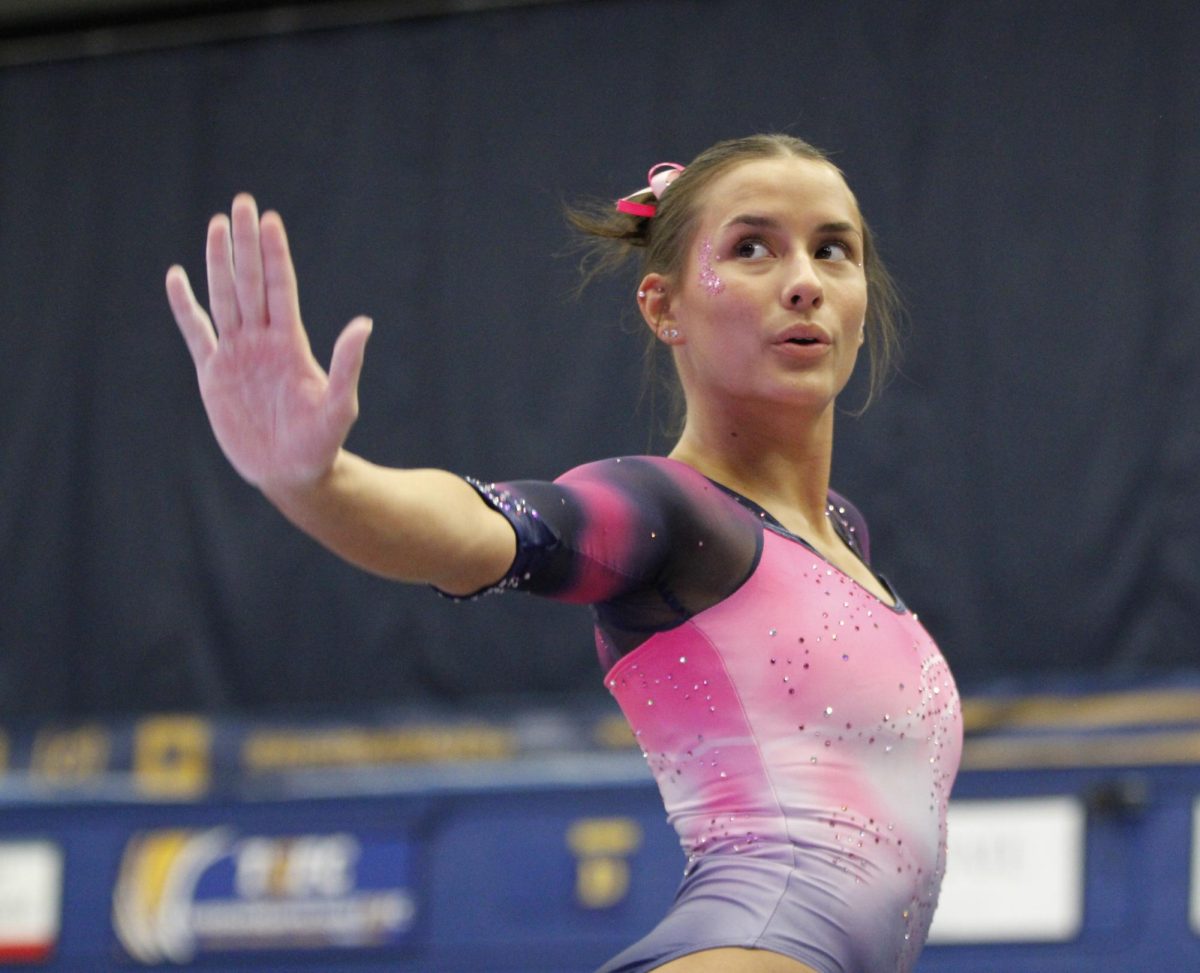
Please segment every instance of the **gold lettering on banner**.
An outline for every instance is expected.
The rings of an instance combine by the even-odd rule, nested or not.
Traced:
[[[587,909],[607,909],[619,904],[628,894],[631,881],[631,873],[628,857],[640,848],[642,841],[642,829],[634,819],[622,817],[607,818],[588,818],[575,821],[567,830],[566,843],[577,860],[575,890],[577,903]]]
[[[85,781],[103,774],[107,770],[111,747],[111,741],[107,730],[94,724],[68,729],[47,729],[39,731],[34,739],[29,767],[34,775],[54,784],[67,785]]]
[[[143,719],[135,726],[133,761],[135,786],[143,793],[157,797],[190,798],[202,796],[210,787],[212,727],[208,721],[198,717],[182,716],[164,716]]]
[[[431,726],[396,729],[362,729],[352,728],[327,730],[261,731],[247,737],[241,752],[245,769],[260,772],[370,765],[385,765],[439,762],[467,762],[509,759],[517,752],[518,744],[514,734],[506,730],[483,727],[444,727]]]
[[[625,750],[634,748],[636,741],[632,729],[622,716],[607,716],[597,722],[592,731],[593,740],[599,745],[608,749]]]

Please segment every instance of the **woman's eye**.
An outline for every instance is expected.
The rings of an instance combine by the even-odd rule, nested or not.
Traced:
[[[817,259],[830,260],[834,261],[851,260],[853,256],[852,250],[847,244],[835,241],[822,244],[817,250],[815,255]]]
[[[751,238],[740,241],[734,248],[734,255],[739,258],[748,259],[757,259],[771,255],[771,251],[763,241]]]

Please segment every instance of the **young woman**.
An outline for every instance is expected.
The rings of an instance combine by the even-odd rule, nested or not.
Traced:
[[[953,680],[935,645],[890,586],[870,569],[866,524],[829,486],[835,407],[865,341],[886,352],[892,338],[888,281],[854,197],[837,168],[807,143],[785,136],[758,136],[717,144],[687,166],[657,165],[646,188],[601,217],[574,217],[603,246],[644,249],[638,307],[654,338],[670,348],[687,405],[683,432],[669,456],[607,459],[572,470],[554,482],[480,484],[443,471],[382,469],[342,448],[357,411],[356,387],[371,322],[357,318],[341,333],[327,375],[308,350],[282,221],[243,195],[210,223],[207,246],[211,317],[199,306],[180,267],[167,272],[168,298],[196,365],[200,388],[216,437],[234,467],[293,521],[338,554],[373,572],[463,596],[509,587],[593,606],[604,677],[641,743],[688,859],[684,879],[672,910],[649,935],[604,966],[601,973],[895,973],[911,969],[927,935],[945,865],[945,810],[961,751],[961,716]]]

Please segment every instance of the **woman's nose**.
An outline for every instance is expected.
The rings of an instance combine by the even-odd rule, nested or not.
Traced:
[[[823,290],[819,279],[814,271],[810,261],[800,261],[794,275],[785,292],[785,303],[795,309],[814,309],[819,308],[823,300]]]

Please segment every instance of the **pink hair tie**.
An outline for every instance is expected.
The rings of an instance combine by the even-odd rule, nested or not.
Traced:
[[[639,203],[632,201],[627,197],[618,200],[616,204],[616,209],[620,212],[640,217],[652,217],[656,214],[657,206],[653,204]],[[638,195],[641,193],[636,193],[632,195]]]
[[[648,187],[618,200],[616,204],[617,211],[640,217],[653,217],[657,211],[657,204],[636,202],[632,197],[644,195],[648,193],[659,200],[668,187],[685,169],[683,165],[671,162],[661,162],[651,167],[647,174]]]

